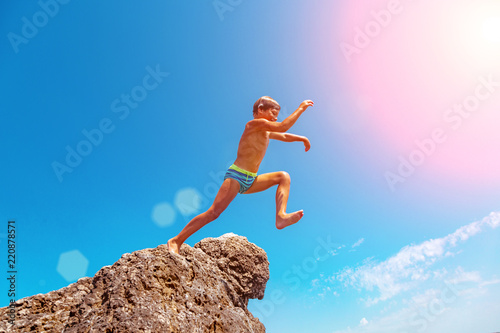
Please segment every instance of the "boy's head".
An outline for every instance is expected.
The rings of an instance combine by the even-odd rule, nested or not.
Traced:
[[[253,110],[253,114],[255,118],[261,110],[263,112],[270,110],[268,109],[275,109],[279,111],[281,107],[280,106],[275,100],[268,96],[264,96],[260,98],[254,103]]]

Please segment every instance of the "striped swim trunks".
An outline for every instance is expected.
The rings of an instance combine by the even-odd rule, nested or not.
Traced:
[[[250,172],[239,167],[233,164],[229,167],[229,168],[225,175],[224,180],[227,178],[231,178],[236,180],[240,184],[240,188],[239,193],[242,194],[248,190],[253,183],[258,174],[251,172]]]

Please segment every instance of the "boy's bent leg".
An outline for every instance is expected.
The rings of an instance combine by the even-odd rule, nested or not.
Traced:
[[[252,185],[245,193],[246,194],[261,192],[275,185],[278,185],[276,196],[276,226],[278,229],[282,229],[299,221],[303,216],[303,212],[302,210],[287,214],[286,211],[290,187],[290,177],[288,173],[283,171],[281,172],[275,172],[258,175]]]
[[[178,235],[170,239],[167,243],[169,251],[176,253],[179,253],[179,248],[185,240],[202,227],[208,223],[216,219],[227,207],[231,201],[235,198],[239,191],[240,185],[235,179],[226,178],[221,186],[217,194],[211,207],[206,211],[193,218],[183,229]]]

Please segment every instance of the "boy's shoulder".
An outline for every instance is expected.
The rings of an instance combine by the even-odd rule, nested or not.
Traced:
[[[261,125],[269,122],[269,120],[262,118],[256,118],[258,119],[253,119],[249,121],[246,123],[246,127],[252,127],[257,125]]]
[[[266,125],[269,121],[269,120],[261,118],[256,118],[258,119],[253,119],[247,122],[245,128],[245,132],[259,132],[265,130],[266,126]]]

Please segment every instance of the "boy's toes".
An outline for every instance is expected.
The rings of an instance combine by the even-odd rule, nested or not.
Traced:
[[[179,254],[178,248],[174,242],[173,242],[172,239],[168,240],[167,245],[169,252],[173,252],[174,253]]]

